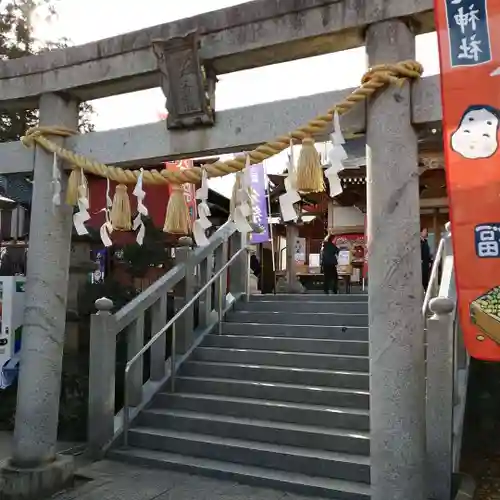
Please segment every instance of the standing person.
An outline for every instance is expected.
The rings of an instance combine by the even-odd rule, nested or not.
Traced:
[[[323,243],[321,251],[321,270],[324,276],[324,290],[325,294],[329,294],[330,288],[336,295],[338,292],[337,257],[339,253],[339,248],[334,244],[334,235],[327,235]]]
[[[252,253],[250,257],[250,268],[252,272],[256,277],[260,284],[261,274],[261,265],[255,253]]]
[[[432,261],[432,257],[428,241],[428,230],[424,227],[421,232],[420,244],[421,248],[421,260],[422,278],[422,282],[424,290],[426,292],[429,283]]]

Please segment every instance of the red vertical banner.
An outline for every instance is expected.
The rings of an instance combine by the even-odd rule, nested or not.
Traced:
[[[197,217],[196,189],[196,185],[188,183],[187,184],[183,184],[184,194],[189,210],[192,224]],[[193,167],[193,163],[192,160],[183,160],[176,162],[169,162],[165,163],[165,168],[168,170],[183,170],[188,169]],[[172,189],[172,185],[168,184],[169,194],[170,196]]]
[[[485,360],[500,361],[500,153],[498,149],[500,114],[500,29],[494,29],[500,21],[500,0],[435,0],[436,24],[438,33],[440,54],[444,144],[454,252],[459,311],[466,347],[471,356]]]

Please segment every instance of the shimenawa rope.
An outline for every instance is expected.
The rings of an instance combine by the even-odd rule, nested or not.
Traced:
[[[395,84],[401,86],[407,79],[418,79],[423,71],[422,65],[415,61],[410,60],[391,64],[376,65],[363,75],[361,85],[357,88],[339,104],[332,107],[325,114],[316,117],[287,135],[280,136],[271,141],[261,145],[249,153],[251,164],[259,163],[289,148],[291,140],[294,144],[299,144],[304,138],[313,136],[327,128],[331,123],[336,110],[341,115],[346,113],[358,103],[372,96],[376,91],[389,84]],[[30,128],[21,139],[22,143],[28,147],[32,147],[36,144],[48,152],[68,162],[72,168],[81,168],[85,173],[104,177],[122,184],[135,184],[141,172],[140,169],[132,170],[106,165],[95,160],[90,159],[59,146],[46,136],[57,136],[66,137],[76,134],[76,131],[56,126],[45,126]],[[209,178],[218,177],[243,170],[246,163],[246,154],[224,162],[220,161],[200,167],[174,171],[166,170],[143,170],[143,183],[148,184],[171,184],[200,183],[202,176],[202,168],[206,171]]]

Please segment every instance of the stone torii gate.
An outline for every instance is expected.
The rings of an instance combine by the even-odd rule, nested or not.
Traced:
[[[164,160],[245,150],[295,128],[334,105],[350,93],[350,89],[220,112],[214,125],[216,75],[366,45],[369,66],[415,59],[415,35],[434,30],[432,0],[303,0],[299,1],[257,0],[246,4],[67,49],[2,63],[0,71],[0,106],[4,109],[40,108],[40,125],[77,128],[78,102],[162,86],[170,113],[167,122],[94,133],[53,141],[74,152],[114,166],[145,165]],[[364,105],[359,105],[341,119],[344,132],[366,133],[367,159],[369,267],[369,292],[371,416],[371,475],[373,500],[425,499],[424,467],[425,439],[424,341],[420,289],[418,166],[416,128],[433,127],[442,119],[438,77],[431,77],[400,87],[390,86]],[[41,486],[57,486],[71,475],[71,462],[55,455],[72,219],[71,207],[52,207],[52,157],[38,146],[34,152],[17,143],[0,144],[0,173],[34,171],[34,184],[27,277],[26,306],[13,455],[3,474],[9,482],[11,498],[23,498]]]

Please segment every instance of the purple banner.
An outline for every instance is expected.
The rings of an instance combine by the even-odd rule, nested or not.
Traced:
[[[253,222],[261,228],[261,232],[252,233],[250,240],[251,244],[258,244],[269,241],[270,237],[269,236],[268,215],[266,195],[264,166],[261,164],[255,164],[250,167],[251,171],[251,183],[253,199],[252,203],[253,213],[252,218]]]

